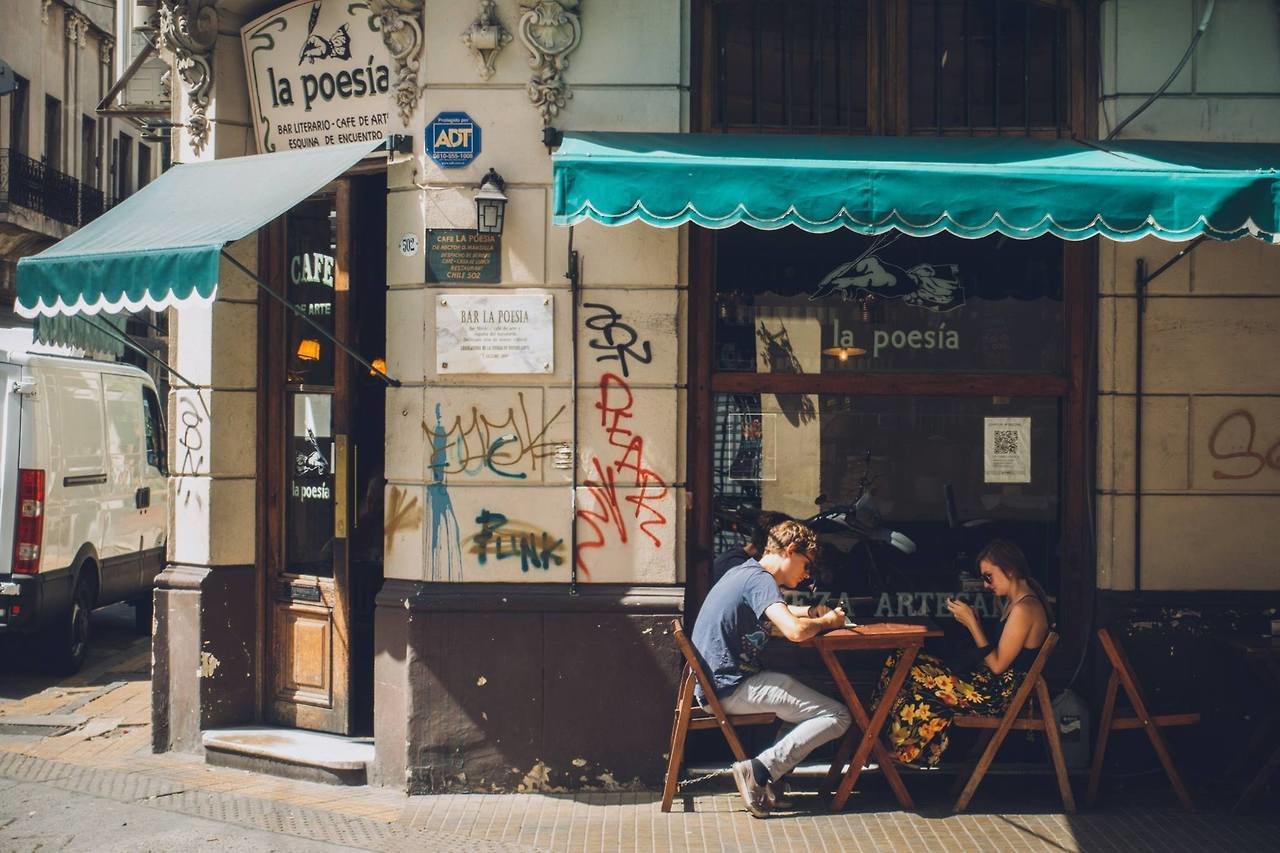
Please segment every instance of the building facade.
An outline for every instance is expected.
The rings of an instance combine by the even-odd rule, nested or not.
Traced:
[[[160,158],[131,123],[98,114],[98,108],[118,73],[116,4],[23,0],[5,8],[9,21],[0,35],[0,58],[14,70],[17,88],[0,99],[0,296],[5,317],[12,324],[16,261],[56,242],[147,183],[159,171]]]
[[[176,369],[200,387],[175,389],[169,407],[174,518],[169,565],[156,596],[155,748],[200,751],[202,731],[258,721],[374,738],[373,782],[414,791],[652,786],[660,778],[678,667],[669,621],[694,614],[709,585],[712,554],[733,545],[758,509],[809,517],[872,495],[880,517],[867,523],[914,541],[914,552],[848,529],[826,536],[818,591],[864,614],[940,617],[978,548],[994,534],[1016,539],[1057,601],[1063,642],[1053,666],[1060,680],[1089,695],[1092,629],[1121,620],[1146,651],[1190,648],[1218,624],[1253,625],[1274,605],[1275,421],[1276,247],[1251,238],[1198,245],[1136,295],[1138,259],[1152,272],[1188,245],[1169,242],[860,235],[852,231],[553,224],[556,132],[779,134],[980,139],[1102,139],[1165,81],[1206,13],[1201,3],[923,3],[573,2],[423,3],[375,0],[342,25],[321,3],[168,3],[168,42],[175,55],[175,159],[185,163],[255,154],[294,133],[302,146],[343,141],[331,128],[264,119],[262,105],[385,95],[364,126],[410,137],[413,153],[370,158],[229,249],[216,299],[175,310]],[[1280,39],[1274,3],[1220,2],[1180,76],[1118,138],[1273,143],[1280,134]],[[505,223],[498,240],[476,242],[475,194],[489,168],[505,178]],[[476,354],[486,341],[538,356],[518,365]],[[475,134],[463,167],[444,149],[460,126]],[[369,89],[334,66],[349,41]],[[256,277],[301,308],[293,315],[252,280]],[[328,334],[351,347],[361,361],[334,351]],[[499,329],[475,339],[469,324]]]

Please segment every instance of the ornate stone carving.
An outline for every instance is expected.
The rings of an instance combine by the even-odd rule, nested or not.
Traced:
[[[68,10],[64,20],[64,32],[68,41],[82,48],[86,46],[86,36],[90,23],[86,17],[72,10]]]
[[[47,25],[50,20],[50,16],[49,11],[53,3],[53,0],[42,0],[41,5],[41,20],[42,24]]]
[[[380,31],[394,64],[395,80],[392,85],[395,100],[402,123],[408,126],[425,86],[417,84],[420,65],[419,55],[423,42],[423,30],[421,22],[424,0],[368,0],[372,18],[370,24]]]
[[[212,52],[218,36],[218,14],[214,5],[217,0],[162,0],[160,8],[160,44],[162,48],[173,53],[177,70],[188,90],[188,103],[191,113],[187,128],[191,135],[193,149],[199,154],[208,140],[209,126],[207,115],[214,79],[212,61]]]
[[[111,64],[113,60],[114,44],[114,39],[107,36],[101,36],[98,45],[100,63],[107,65]]]
[[[488,81],[493,75],[496,58],[503,48],[512,41],[513,36],[496,17],[496,0],[481,0],[479,14],[468,30],[462,34],[461,41],[472,51],[476,59],[477,71],[482,79]]]
[[[525,10],[519,22],[517,30],[522,43],[531,53],[530,65],[535,72],[526,86],[530,99],[542,116],[544,125],[549,124],[572,96],[563,74],[568,65],[568,56],[581,42],[580,0],[520,0],[520,7]]]

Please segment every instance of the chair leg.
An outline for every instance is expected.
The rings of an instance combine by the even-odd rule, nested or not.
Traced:
[[[960,813],[966,810],[982,779],[992,763],[1010,728],[1001,729],[991,730],[991,735],[980,757],[962,790],[953,808],[953,812]]]
[[[1113,721],[1119,683],[1119,675],[1113,670],[1108,681],[1100,720],[1097,741],[1093,755],[1086,797],[1086,807],[1094,808],[1099,790],[1105,752],[1107,747]]]
[[[1166,742],[1158,724],[1149,720],[1144,729],[1163,767],[1178,798],[1184,809],[1190,812],[1195,810],[1194,804],[1174,763]]]
[[[690,676],[682,680],[671,738],[669,755],[661,805],[661,812],[670,812],[674,796],[678,786],[679,774],[682,763],[684,746],[692,713],[693,680]]]
[[[1045,733],[1065,812],[1073,815],[1076,811],[1075,802],[1066,768],[1061,746],[1059,730],[1045,682],[1042,678],[1037,681],[1036,691]]]
[[[955,781],[950,792],[950,796],[959,797],[965,783],[975,766],[978,759],[994,734],[995,729],[979,729],[977,738],[970,750],[963,763],[961,772],[957,773]]]

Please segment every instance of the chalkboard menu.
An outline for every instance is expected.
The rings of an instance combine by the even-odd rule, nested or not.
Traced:
[[[463,229],[429,229],[427,233],[426,270],[426,282],[431,283],[464,283],[491,284],[500,282],[501,272],[500,235],[484,233]]]

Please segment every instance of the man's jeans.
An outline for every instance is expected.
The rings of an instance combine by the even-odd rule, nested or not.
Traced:
[[[757,757],[769,772],[771,779],[778,780],[788,773],[817,747],[842,735],[850,727],[851,719],[848,709],[840,702],[809,688],[790,676],[779,672],[765,671],[748,677],[720,702],[726,714],[772,713],[786,723],[795,725],[778,742]]]

